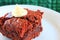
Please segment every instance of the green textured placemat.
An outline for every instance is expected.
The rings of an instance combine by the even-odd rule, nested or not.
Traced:
[[[60,12],[60,0],[0,0],[0,6],[4,5],[17,4],[23,4],[36,5],[46,7],[54,10]]]

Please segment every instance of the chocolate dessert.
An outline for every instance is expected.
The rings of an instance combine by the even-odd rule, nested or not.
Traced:
[[[27,9],[26,9],[28,12],[28,14],[24,16],[20,17],[13,17],[15,16],[10,17],[6,17],[8,14],[9,16],[9,13],[2,17],[0,17],[0,32],[5,36],[12,39],[13,40],[32,40],[34,38],[39,36],[42,31],[42,27],[41,22],[43,12],[38,11],[40,10],[34,11]]]

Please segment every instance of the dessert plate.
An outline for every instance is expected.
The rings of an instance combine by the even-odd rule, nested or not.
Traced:
[[[60,13],[57,12],[50,9],[39,6],[27,5],[19,5],[20,7],[27,8],[33,10],[34,10],[34,11],[39,9],[40,11],[44,12],[43,17],[41,23],[42,21],[42,24],[43,30],[39,36],[32,40],[60,40]],[[4,15],[6,13],[10,12],[14,9],[15,5],[7,5],[5,6],[1,6],[0,9],[0,17]],[[0,40],[12,40],[4,36],[0,33]]]

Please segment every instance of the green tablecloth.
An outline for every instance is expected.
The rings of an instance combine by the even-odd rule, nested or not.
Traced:
[[[4,5],[17,4],[17,3],[20,4],[25,4],[34,5],[46,7],[54,10],[60,12],[60,0],[0,0],[0,6]]]

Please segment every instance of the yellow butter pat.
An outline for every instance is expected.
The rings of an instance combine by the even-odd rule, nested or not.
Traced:
[[[17,4],[15,8],[12,12],[12,16],[19,17],[21,17],[27,15],[27,10],[26,10],[18,5]]]

